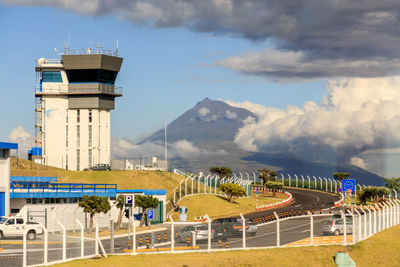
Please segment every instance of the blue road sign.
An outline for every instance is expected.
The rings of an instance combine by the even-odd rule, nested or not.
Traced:
[[[355,184],[355,179],[343,179],[342,182],[342,187],[344,192],[347,192],[349,188],[350,189],[354,192],[355,190],[356,182]]]
[[[125,205],[128,206],[133,204],[133,195],[125,195]]]
[[[153,211],[152,210],[148,210],[147,213],[147,218],[149,219],[153,219]]]
[[[258,195],[258,187],[256,190],[256,194]]]

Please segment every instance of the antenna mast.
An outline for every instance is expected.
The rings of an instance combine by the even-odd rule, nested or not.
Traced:
[[[165,144],[164,152],[164,156],[166,167],[166,171],[168,171],[168,167],[167,150],[167,120],[165,117],[164,124],[164,129],[165,127],[164,136],[164,146]]]

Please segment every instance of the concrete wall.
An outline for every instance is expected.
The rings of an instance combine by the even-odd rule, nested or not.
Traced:
[[[4,192],[5,198],[5,204],[4,208],[5,212],[4,215],[8,215],[10,212],[9,192],[10,176],[10,165],[9,150],[0,149],[2,150],[0,154],[4,156],[0,156],[0,192]]]

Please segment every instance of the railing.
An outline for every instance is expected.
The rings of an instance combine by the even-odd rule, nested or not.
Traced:
[[[60,59],[42,59],[41,58],[40,63],[38,63],[38,66],[45,64],[62,64],[62,60]]]
[[[53,86],[46,85],[46,87],[44,87],[40,85],[36,85],[35,88],[35,93],[57,94],[63,93],[67,94],[86,93],[102,93],[119,94],[123,94],[123,87],[115,87],[111,85],[109,86],[90,87],[86,88],[73,88],[72,86],[66,85],[51,85]]]
[[[110,49],[94,48],[89,48],[85,49],[64,49],[63,55],[85,55],[96,54],[112,56],[119,56],[118,51],[114,51]]]
[[[10,189],[11,193],[28,192],[26,193],[33,192],[31,193],[50,192],[94,192],[92,193],[101,192],[115,192],[116,194],[117,188],[117,184],[84,184],[62,183],[53,183],[31,182],[10,182]]]

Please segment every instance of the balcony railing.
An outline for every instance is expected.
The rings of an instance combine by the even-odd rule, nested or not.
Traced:
[[[78,88],[74,88],[73,86],[65,85],[50,85],[52,86],[47,85],[44,87],[40,85],[36,85],[35,88],[35,93],[40,94],[76,94],[81,93],[79,94],[92,93],[102,93],[119,94],[123,95],[123,87],[105,86],[92,87]]]
[[[63,183],[57,183],[35,182],[10,182],[10,193],[46,193],[50,192],[55,193],[59,192],[78,193],[112,193],[117,192],[117,184],[85,184]]]

